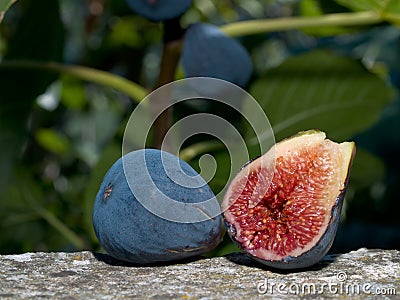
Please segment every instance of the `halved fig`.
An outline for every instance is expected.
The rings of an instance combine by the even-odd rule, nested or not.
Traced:
[[[331,247],[339,224],[340,215],[352,160],[355,154],[355,146],[354,142],[335,143],[326,138],[325,133],[318,131],[305,131],[278,143],[262,156],[250,162],[243,167],[230,184],[224,198],[222,205],[227,231],[233,241],[249,256],[266,265],[277,268],[286,269],[304,268],[312,265],[321,260]]]

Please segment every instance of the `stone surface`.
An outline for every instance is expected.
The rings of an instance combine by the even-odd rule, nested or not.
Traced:
[[[112,259],[108,255],[88,252],[62,253],[28,253],[17,255],[0,255],[0,299],[42,298],[63,299],[109,299],[122,298],[141,299],[145,298],[158,299],[256,299],[269,297],[294,299],[302,297],[309,298],[344,298],[351,296],[361,299],[370,298],[382,298],[381,294],[386,294],[384,298],[391,299],[400,298],[400,250],[374,250],[360,249],[346,254],[326,256],[322,262],[307,270],[286,272],[267,268],[257,264],[242,254],[237,253],[217,258],[203,258],[171,264],[148,266],[139,266],[129,265]]]

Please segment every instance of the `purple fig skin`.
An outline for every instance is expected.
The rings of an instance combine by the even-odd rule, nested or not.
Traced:
[[[119,260],[137,264],[149,264],[153,263],[175,261],[203,254],[215,248],[222,239],[223,223],[219,204],[212,191],[205,181],[200,177],[196,178],[199,187],[195,188],[186,187],[173,181],[166,172],[163,164],[172,164],[174,172],[192,177],[199,175],[192,167],[184,161],[179,159],[180,168],[174,166],[178,158],[171,154],[155,149],[143,149],[128,153],[114,163],[105,176],[96,197],[93,213],[93,224],[95,233],[101,245],[111,256]],[[207,214],[217,216],[200,222],[184,223],[170,221],[158,216],[147,210],[131,191],[124,170],[123,159],[128,167],[134,169],[134,177],[130,177],[133,185],[140,189],[144,189],[148,198],[140,200],[142,201],[157,200],[156,189],[160,191],[175,201],[188,204],[199,203],[211,199],[212,203]],[[143,176],[148,171],[156,186],[151,186],[147,182],[143,183]],[[145,157],[147,170],[137,165],[137,157]],[[162,154],[166,161],[162,161]]]
[[[211,24],[201,23],[196,23],[189,26],[187,30],[183,41],[182,58],[182,64],[184,72],[187,77],[209,77],[221,79],[231,82],[241,87],[246,86],[250,79],[253,71],[253,66],[251,58],[246,49],[236,40],[224,34],[218,27]]]
[[[127,4],[133,11],[142,16],[152,21],[156,22],[169,20],[180,16],[188,10],[192,4],[192,0],[126,0]]]

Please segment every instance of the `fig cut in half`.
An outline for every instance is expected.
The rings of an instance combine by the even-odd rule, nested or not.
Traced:
[[[318,131],[305,131],[278,143],[265,154],[244,166],[229,185],[222,204],[227,231],[231,238],[246,254],[265,265],[282,269],[292,269],[309,267],[321,260],[331,247],[338,227],[340,215],[352,161],[355,154],[355,144],[351,142],[335,143],[326,138],[325,133]]]

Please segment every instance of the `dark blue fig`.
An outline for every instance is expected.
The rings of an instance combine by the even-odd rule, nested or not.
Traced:
[[[182,56],[182,65],[186,77],[211,77],[225,80],[243,87],[247,84],[252,74],[253,68],[251,59],[246,49],[236,40],[226,35],[216,26],[209,24],[201,23],[197,23],[191,25],[187,30],[184,37]]]
[[[278,143],[264,155],[244,166],[230,184],[222,204],[227,231],[232,240],[249,256],[259,262],[268,266],[281,269],[292,269],[305,268],[313,265],[321,260],[329,250],[335,238],[351,165],[355,152],[355,146],[353,142],[335,143],[325,138],[325,133],[317,131],[305,131]]]
[[[120,260],[141,264],[176,260],[202,254],[211,250],[219,243],[222,237],[223,223],[219,204],[213,193],[205,181],[186,163],[173,155],[163,151],[152,149],[144,149],[128,153],[118,160],[110,169],[105,176],[95,200],[93,216],[93,222],[95,233],[104,249],[112,256]]]
[[[150,20],[155,21],[163,21],[175,18],[180,16],[188,10],[192,3],[192,0],[126,0],[127,3],[132,10],[138,14]]]

